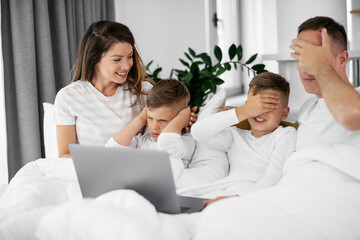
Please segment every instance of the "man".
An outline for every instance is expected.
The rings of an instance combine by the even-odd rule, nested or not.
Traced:
[[[296,152],[285,162],[283,179],[274,187],[263,190],[239,197],[229,198],[213,203],[204,210],[198,223],[194,239],[214,239],[220,235],[224,239],[360,239],[360,231],[358,227],[360,223],[360,128],[360,88],[354,88],[350,83],[346,75],[345,68],[348,58],[346,33],[344,27],[327,17],[314,17],[306,21],[299,26],[297,38],[290,47],[294,52],[290,54],[298,63],[299,74],[305,90],[315,96],[304,103],[300,110],[298,120],[299,124],[296,147]]]
[[[293,39],[293,43],[290,47],[296,52],[291,53],[292,57],[297,60],[300,77],[306,91],[317,96],[317,99],[310,100],[304,104],[300,112],[298,121],[300,125],[299,134],[297,141],[297,149],[313,144],[314,141],[324,141],[345,143],[354,146],[359,146],[360,142],[360,132],[355,130],[360,129],[360,88],[355,89],[350,83],[346,75],[345,68],[348,58],[346,33],[344,27],[334,21],[333,19],[325,17],[316,17],[308,20],[299,26],[297,39]]]

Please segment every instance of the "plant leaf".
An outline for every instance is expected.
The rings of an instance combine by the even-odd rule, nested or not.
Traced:
[[[190,72],[198,72],[199,70],[199,66],[198,68],[199,63],[198,60],[197,62],[193,62],[191,65],[190,70]]]
[[[257,65],[253,65],[251,68],[256,71],[260,71],[265,69],[265,65],[263,64],[255,64]]]
[[[257,53],[253,55],[246,61],[247,62],[244,64],[249,64],[253,62],[256,58],[257,57]]]
[[[216,85],[217,84],[211,83],[210,86],[210,90],[212,93],[216,93],[217,88]]]
[[[260,70],[256,71],[256,74],[259,74],[265,72],[269,72],[265,69]]]
[[[188,53],[184,52],[185,56],[192,62],[193,60]]]
[[[208,55],[208,54],[204,52],[202,53],[201,53],[195,56],[197,58],[203,58],[203,57]]]
[[[155,69],[152,76],[153,80],[156,82],[161,79],[158,78],[158,74],[162,71],[162,68],[160,67],[156,69]]]
[[[186,83],[189,83],[193,77],[193,74],[190,72],[186,75],[185,79]]]
[[[222,67],[221,66],[220,62],[219,64],[218,62],[216,65],[211,68],[211,72],[216,72],[218,68]]]
[[[208,67],[211,67],[212,65],[211,58],[207,55],[209,54],[204,53],[200,55],[201,58]]]
[[[179,59],[180,62],[187,67],[190,68],[190,65],[185,61],[181,59]]]
[[[199,74],[200,75],[207,77],[210,77],[211,78],[215,76],[210,72],[205,69],[204,69],[200,71]]]
[[[231,64],[227,62],[225,64],[224,62],[224,66],[229,72],[231,69]],[[234,46],[235,46],[235,45],[234,44]]]
[[[223,80],[219,78],[215,78],[214,80],[213,78],[213,83],[217,85],[220,85],[224,83],[224,80]]]
[[[221,62],[222,58],[222,51],[220,47],[216,45],[214,47],[214,54],[216,58],[218,61],[219,62]]]
[[[153,62],[153,60],[151,60],[146,66],[146,70],[149,70],[150,66]]]
[[[185,72],[186,71],[176,69],[172,69],[178,74],[184,74]]]
[[[233,63],[234,69],[237,70],[237,65],[234,61]],[[242,65],[241,64],[241,66],[242,66]]]
[[[236,50],[236,52],[238,60],[239,61],[242,59],[243,49],[240,43]]]
[[[227,69],[225,68],[221,68],[217,71],[216,76],[218,76],[224,73]]]
[[[169,78],[173,78],[172,77],[174,73],[174,69],[171,69],[171,71],[169,77]]]
[[[196,54],[194,50],[189,47],[188,49],[190,54],[192,55],[190,56],[196,57]]]
[[[206,90],[210,89],[211,83],[208,81],[203,81],[201,85],[201,89],[202,91],[206,91]]]
[[[236,45],[234,44],[232,44],[229,48],[228,52],[230,60],[231,60],[235,57],[236,53]]]

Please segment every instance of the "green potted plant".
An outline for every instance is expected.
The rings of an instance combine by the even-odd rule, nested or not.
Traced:
[[[186,60],[180,58],[179,61],[185,66],[185,70],[176,69],[172,69],[170,76],[175,72],[177,79],[183,82],[187,87],[191,95],[190,105],[195,106],[202,107],[209,93],[216,93],[217,87],[225,82],[220,77],[224,72],[229,71],[233,68],[237,69],[239,66],[242,71],[247,70],[250,76],[251,73],[255,75],[267,71],[264,64],[256,64],[249,66],[255,61],[257,54],[252,55],[246,62],[242,62],[243,50],[241,45],[232,44],[228,50],[229,61],[223,62],[222,63],[223,55],[221,48],[215,44],[214,49],[214,53],[216,60],[215,62],[212,61],[210,56],[205,52],[198,54],[192,49],[188,47],[188,52],[184,53]],[[150,71],[150,67],[153,61],[150,61],[146,67],[149,76],[156,82],[160,80],[159,74],[162,70],[161,66],[157,68],[152,72]]]

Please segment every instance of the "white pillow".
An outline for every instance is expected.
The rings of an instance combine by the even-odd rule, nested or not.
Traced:
[[[43,127],[44,135],[45,156],[47,158],[54,157],[58,157],[57,139],[56,126],[54,122],[54,105],[50,103],[43,103],[44,115]]]

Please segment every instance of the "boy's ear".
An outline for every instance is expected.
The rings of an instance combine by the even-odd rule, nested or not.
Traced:
[[[286,119],[289,113],[290,109],[289,107],[285,107],[284,109],[283,107],[282,118],[283,120]]]

